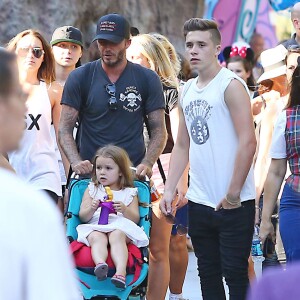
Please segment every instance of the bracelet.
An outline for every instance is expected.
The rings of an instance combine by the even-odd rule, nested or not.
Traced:
[[[255,209],[259,209],[260,211],[260,207],[257,205],[255,205]]]
[[[260,98],[261,96],[262,103],[265,109],[266,105],[266,100],[265,99],[261,94]]]
[[[241,200],[239,196],[236,200],[234,200],[229,198],[227,194],[225,197],[225,199],[230,205],[235,206],[241,206]]]

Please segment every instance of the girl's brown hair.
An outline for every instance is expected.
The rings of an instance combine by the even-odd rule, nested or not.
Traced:
[[[126,187],[134,187],[134,183],[133,182],[134,178],[132,170],[129,168],[133,165],[132,164],[126,151],[123,149],[117,146],[112,145],[108,145],[106,146],[101,148],[97,150],[95,157],[93,161],[92,180],[92,181],[97,187],[99,184],[96,174],[96,162],[98,157],[111,158],[118,166],[122,175],[120,178],[120,188],[122,189]]]
[[[49,84],[54,81],[55,81],[55,65],[54,56],[53,56],[51,47],[44,37],[36,30],[32,29],[28,29],[21,32],[11,39],[6,48],[10,51],[16,51],[17,45],[18,43],[24,36],[31,35],[37,38],[41,41],[43,47],[44,53],[44,59],[38,71],[38,72],[37,76],[38,80],[43,80],[48,84]]]

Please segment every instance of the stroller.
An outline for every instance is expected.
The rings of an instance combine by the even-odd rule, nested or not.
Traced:
[[[141,253],[141,261],[139,261],[139,270],[140,272],[138,277],[134,274],[127,273],[126,278],[126,283],[127,287],[123,290],[117,289],[111,282],[109,276],[112,276],[114,270],[109,270],[107,279],[99,282],[93,272],[93,268],[84,268],[76,267],[77,274],[81,287],[81,289],[84,299],[104,299],[102,300],[111,299],[145,299],[147,281],[148,267],[148,247],[138,249]],[[66,227],[67,236],[70,242],[77,240],[77,233],[76,228],[81,222],[78,216],[83,194],[91,180],[87,179],[77,180],[79,179],[72,179],[69,185],[69,202],[65,214],[67,216]],[[134,184],[138,189],[140,219],[139,226],[142,227],[148,237],[150,232],[150,191],[148,183],[143,181],[135,180]]]

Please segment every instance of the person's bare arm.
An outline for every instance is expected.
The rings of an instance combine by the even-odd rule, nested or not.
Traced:
[[[83,161],[78,152],[75,141],[73,137],[73,130],[79,113],[76,109],[71,107],[67,105],[62,105],[61,117],[60,119],[58,132],[59,142],[71,165],[72,169],[75,173],[80,175],[85,174],[89,174],[92,170],[92,166],[91,162],[87,160]]]
[[[48,88],[48,92],[51,103],[52,111],[52,120],[55,131],[55,132],[58,148],[60,152],[65,171],[66,175],[66,177],[69,169],[69,162],[58,140],[58,130],[61,113],[61,105],[60,103],[62,95],[63,88],[62,87],[59,83],[55,82],[53,82]]]
[[[88,222],[93,216],[95,212],[98,208],[100,203],[100,200],[92,199],[92,198],[89,194],[89,189],[87,188],[84,193],[81,204],[79,212],[79,216],[80,220],[84,223]]]
[[[237,136],[238,142],[232,178],[231,178],[227,193],[216,208],[216,210],[222,207],[226,209],[237,208],[240,204],[240,193],[241,191],[252,164],[256,146],[256,141],[252,114],[250,105],[249,96],[243,86],[239,81],[234,79],[229,84],[225,92],[225,101],[228,107],[232,120]],[[228,202],[234,203],[236,205],[232,205]]]
[[[120,201],[114,202],[114,206],[115,210],[120,212],[123,213],[124,217],[131,220],[132,221],[137,224],[138,223],[140,219],[139,210],[138,198],[139,197],[135,196],[130,204],[127,206],[122,202]]]
[[[254,174],[256,190],[256,205],[259,205],[259,200],[261,196],[264,186],[267,175],[271,161],[269,154],[273,132],[275,122],[279,111],[278,106],[278,98],[274,97],[273,99],[268,101],[266,108],[262,115],[261,128],[259,136],[259,147],[255,164]]]
[[[165,214],[173,212],[172,203],[174,199],[174,196],[178,182],[184,171],[188,163],[189,157],[189,150],[190,140],[185,121],[182,109],[179,105],[178,107],[179,117],[179,123],[177,139],[171,155],[168,176],[165,186],[165,190],[162,198],[160,202],[160,207],[161,211]]]
[[[187,204],[187,200],[185,197],[188,187],[188,180],[189,164],[188,164],[178,182],[177,187],[177,194],[178,194],[176,206],[179,208]],[[178,105],[176,105],[170,112],[170,120],[172,136],[174,141],[175,144],[176,142],[178,133],[179,121],[179,112]],[[180,92],[179,97],[181,97]]]
[[[271,163],[265,184],[264,188],[263,205],[262,215],[262,219],[260,227],[260,231],[259,235],[263,244],[268,235],[272,235],[271,236],[275,243],[275,236],[273,224],[271,222],[271,217],[273,213],[277,200],[281,187],[281,185],[285,176],[287,168],[287,159],[272,159]]]
[[[137,176],[146,176],[151,177],[152,173],[152,168],[155,163],[162,152],[166,144],[167,138],[166,128],[165,123],[164,109],[159,109],[152,112],[148,114],[148,125],[150,132],[150,138],[145,156],[141,163],[137,166],[137,170],[136,172]]]

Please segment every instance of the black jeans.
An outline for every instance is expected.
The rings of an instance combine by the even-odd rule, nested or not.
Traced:
[[[196,256],[198,260],[198,270],[201,283],[201,287],[203,299],[208,300],[226,300],[223,282],[223,275],[229,288],[230,300],[245,300],[249,283],[248,274],[248,260],[250,253],[254,227],[255,205],[253,200],[242,202],[242,206],[236,209],[228,210],[222,209],[215,212],[213,208],[203,205],[194,203],[190,201],[188,206],[189,214],[189,231]]]

